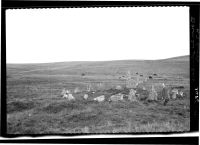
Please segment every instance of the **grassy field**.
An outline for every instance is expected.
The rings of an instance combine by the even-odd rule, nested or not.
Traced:
[[[150,61],[146,60],[142,61],[136,60],[110,61],[104,62],[68,62],[37,64],[7,64],[7,134],[50,134],[81,133],[111,133],[144,132],[149,132],[190,131],[190,88],[189,84],[190,80],[189,69],[189,56],[184,56],[170,59]],[[120,78],[125,75],[129,70],[135,78],[137,72],[146,76],[158,74],[141,85],[148,89],[145,91],[138,87],[137,90],[141,97],[139,102],[131,102],[127,100],[116,102],[109,102],[107,101],[110,96],[117,93],[122,93],[126,94],[130,91],[125,87],[126,80]],[[166,106],[163,105],[163,99],[156,102],[149,102],[145,101],[148,95],[150,87],[153,84],[160,98],[160,83],[164,83],[170,88],[181,86],[186,96],[182,99],[170,100]],[[68,101],[60,96],[63,88],[73,90],[78,87],[81,91],[72,95],[77,99],[74,101]],[[92,84],[95,94],[89,93],[89,100],[84,100],[83,96],[86,92],[87,84]],[[100,95],[105,95],[106,100],[100,103],[93,101],[93,98]],[[124,89],[120,90],[114,89],[117,85],[121,85]],[[97,84],[102,82],[103,86],[98,87]]]

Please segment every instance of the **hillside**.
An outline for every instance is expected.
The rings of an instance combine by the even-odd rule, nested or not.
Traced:
[[[166,59],[164,60],[167,61],[189,61],[190,60],[190,56],[189,55],[185,55],[185,56],[174,57]]]
[[[24,75],[43,75],[41,74],[48,75],[68,75],[81,74],[83,73],[91,75],[94,74],[105,74],[103,75],[123,74],[129,70],[136,73],[137,72],[146,74],[157,73],[164,74],[162,73],[177,74],[178,71],[178,73],[189,76],[189,56],[180,56],[182,57],[178,57],[162,60],[128,60],[106,61],[97,61],[69,62],[59,62],[53,63],[31,64],[7,64],[7,69],[8,75],[17,75],[15,74]]]

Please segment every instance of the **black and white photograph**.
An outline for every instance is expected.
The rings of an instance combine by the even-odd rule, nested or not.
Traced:
[[[175,7],[113,7],[89,8],[13,9],[6,9],[6,108],[7,122],[6,126],[7,134],[21,135],[38,134],[73,134],[130,133],[151,133],[184,132],[190,132],[190,19],[189,7],[185,6]]]

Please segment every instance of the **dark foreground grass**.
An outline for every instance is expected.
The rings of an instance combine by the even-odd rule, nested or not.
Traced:
[[[100,103],[93,102],[91,101],[86,103],[82,101],[74,102],[68,102],[59,100],[59,101],[50,103],[42,107],[37,107],[32,109],[28,108],[26,110],[8,114],[8,134],[48,134],[71,133],[115,133],[119,132],[123,133],[130,132],[157,132],[180,131],[189,131],[190,125],[190,109],[181,107],[186,103],[186,100],[177,100],[170,102],[167,106],[157,103],[147,105],[142,103],[120,102],[115,102],[110,103],[106,102]]]

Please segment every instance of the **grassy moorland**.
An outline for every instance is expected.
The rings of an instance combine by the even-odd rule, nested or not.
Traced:
[[[190,79],[189,70],[189,56],[184,56],[170,59],[152,61],[146,60],[141,61],[137,60],[108,61],[106,62],[64,62],[56,63],[34,64],[7,64],[7,134],[50,134],[81,133],[110,133],[143,132],[190,131],[190,88],[189,83]],[[140,95],[139,102],[131,102],[126,99],[118,102],[107,102],[108,98],[112,95],[118,93],[128,94],[129,90],[125,86],[125,81],[123,78],[129,70],[135,78],[137,72],[145,77],[152,75],[153,79],[150,79],[146,82],[139,85],[145,86],[147,90],[142,90],[139,86],[137,89]],[[159,97],[161,89],[160,83],[164,83],[170,88],[178,87],[182,89],[186,95],[183,99],[170,100],[166,106],[163,105],[163,99],[156,102],[150,102],[144,101],[148,96],[151,85],[154,85]],[[73,91],[77,86],[81,91],[72,95],[77,99],[74,101],[68,101],[60,96],[61,91],[65,88]],[[93,90],[95,90],[95,94],[89,93],[89,100],[84,100],[83,96],[86,92],[87,84],[91,84]],[[93,101],[93,98],[105,94],[106,100],[100,103]],[[115,89],[116,85],[120,85],[124,88],[120,90]],[[99,83],[103,83],[101,87],[96,86]],[[151,74],[157,73],[156,77]]]

